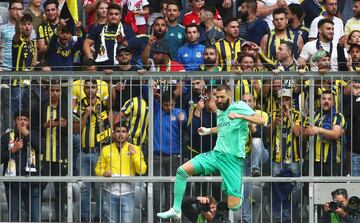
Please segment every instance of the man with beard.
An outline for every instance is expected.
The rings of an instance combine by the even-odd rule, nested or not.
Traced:
[[[347,21],[345,27],[345,35],[348,36],[352,31],[356,30],[360,30],[360,0],[354,0],[353,13],[354,16]]]
[[[244,102],[232,102],[232,89],[227,85],[223,84],[218,87],[216,92],[217,118],[217,127],[213,128],[208,128],[200,127],[198,130],[200,135],[218,134],[217,142],[213,151],[198,155],[178,168],[175,179],[174,194],[174,200],[173,207],[169,210],[165,212],[156,214],[157,216],[164,219],[171,218],[181,218],[181,203],[186,187],[187,178],[192,175],[210,174],[219,171],[223,179],[222,190],[228,195],[227,199],[227,203],[230,210],[235,211],[240,209],[243,198],[242,183],[243,169],[243,165],[245,158],[245,146],[249,131],[248,126],[249,122],[259,125],[265,125],[265,120],[257,114]]]
[[[274,60],[276,59],[276,53],[280,44],[280,40],[284,40],[294,43],[293,51],[294,57],[297,59],[302,48],[304,44],[302,38],[298,32],[294,32],[290,30],[287,26],[288,22],[285,9],[278,9],[273,12],[273,19],[274,29],[271,30],[270,33],[263,36],[261,41],[260,46],[262,50],[269,59]]]
[[[210,46],[205,47],[204,52],[204,56],[203,54],[204,60],[204,65],[200,66],[201,71],[217,72],[221,71],[221,69],[218,65],[217,67],[218,53],[218,52],[216,48],[214,46],[210,45]]]
[[[141,88],[139,80],[113,80],[115,87],[112,88],[112,98],[113,102],[112,107],[115,111],[119,111],[126,101],[134,97],[137,97],[141,95]],[[116,57],[118,64],[114,70],[117,71],[138,71],[138,69],[134,66],[131,63],[133,52],[129,47],[124,45],[120,45],[116,50]]]
[[[241,19],[240,28],[240,37],[244,38],[245,40],[253,42],[257,44],[258,45],[260,45],[261,39],[263,36],[269,32],[269,28],[267,24],[263,19],[259,18],[258,19],[256,15],[257,5],[257,1],[255,0],[245,0],[241,5],[238,10],[239,18]]]
[[[147,67],[146,63],[145,66],[142,61],[142,57],[148,43],[150,38],[155,38],[155,42],[161,39],[163,39],[167,31],[167,27],[166,20],[162,17],[157,17],[151,27],[151,32],[151,36],[143,34],[138,35],[120,44],[126,45],[127,44],[133,52],[131,64],[135,65],[140,68],[144,67],[143,66]],[[149,47],[150,51],[148,58],[153,58],[153,53]]]
[[[336,46],[341,37],[344,35],[344,26],[343,22],[340,18],[336,17],[338,9],[338,1],[336,0],[325,0],[325,13],[324,15],[322,14],[315,18],[312,22],[310,27],[309,36],[309,41],[317,39],[319,31],[319,29],[318,25],[319,21],[325,18],[330,20],[334,22],[334,27],[333,44]]]
[[[179,61],[178,55],[178,51],[185,43],[185,31],[184,27],[180,24],[178,22],[178,18],[180,15],[180,11],[178,3],[177,3],[173,1],[169,1],[166,8],[166,14],[168,29],[166,33],[164,38],[167,43],[172,43],[169,46],[170,54],[172,59],[176,61]]]
[[[149,69],[151,64],[151,60],[154,60],[154,47],[158,44],[156,43],[161,42],[166,45],[167,45],[167,49],[169,49],[168,44],[164,37],[167,31],[167,22],[164,17],[159,17],[155,19],[151,29],[151,34],[144,49],[142,49],[141,59],[142,61],[143,66],[145,69]],[[170,52],[169,50],[169,54],[170,56]]]
[[[58,176],[56,177],[66,176],[68,172],[68,124],[67,101],[66,96],[62,96],[62,90],[61,81],[52,79],[47,87],[49,98],[41,106],[41,110],[37,111],[42,115],[41,119],[42,127],[40,131],[41,133],[42,150],[41,159],[41,175],[44,176]],[[55,221],[60,222],[64,221],[65,214],[66,192],[66,183],[62,182],[54,183],[55,191]]]
[[[76,110],[80,118],[80,124],[77,130],[81,132],[81,151],[77,162],[80,166],[80,170],[81,176],[95,176],[95,167],[98,160],[100,151],[104,146],[110,142],[111,135],[112,111],[97,94],[98,90],[98,85],[97,80],[93,79],[91,80],[85,80],[84,90],[86,97],[81,100],[80,104]],[[99,221],[101,208],[100,205],[100,185],[97,183],[83,182],[80,187],[81,193],[81,222],[88,222],[92,220],[90,215],[91,195],[96,203],[94,222],[95,221]],[[91,186],[95,190],[91,194]]]
[[[303,7],[299,4],[290,4],[288,7],[288,13],[289,27],[292,31],[297,32],[302,36],[304,44],[308,42],[309,30],[308,28],[303,25],[303,21],[305,13],[304,12]]]
[[[182,107],[186,112],[188,116],[192,115],[192,114],[197,103],[204,98],[204,96],[206,89],[205,81],[203,80],[191,80],[191,86],[189,82],[189,84],[191,87],[192,88],[188,90],[186,94],[183,94]]]
[[[180,48],[178,53],[179,61],[180,63],[184,65],[186,71],[192,71],[199,70],[199,66],[203,64],[203,54],[205,46],[199,43],[200,33],[196,24],[191,24],[185,28],[186,35],[187,39],[187,43],[182,47]]]
[[[32,24],[32,19],[31,15],[26,14],[21,17],[17,17],[16,31],[13,37],[12,48],[12,67],[14,71],[29,71],[33,70],[33,69],[36,64],[37,53],[36,42],[35,40],[31,40]]]
[[[348,61],[352,63],[348,63],[348,67],[349,71],[360,71],[360,45],[356,44],[352,44],[350,47],[348,52],[349,52],[351,60]]]
[[[314,125],[310,125],[305,128],[305,136],[314,136],[315,148],[314,176],[340,176],[341,174],[342,151],[343,152],[342,148],[344,140],[342,137],[344,133],[345,121],[344,116],[336,111],[335,104],[335,99],[332,91],[326,90],[322,92],[321,101],[321,107],[314,113]],[[306,126],[309,121],[305,121]]]
[[[83,49],[85,57],[94,59],[101,70],[106,66],[113,66],[116,62],[115,55],[115,51],[117,43],[122,43],[125,39],[129,39],[135,36],[135,34],[131,28],[121,22],[121,6],[113,3],[109,5],[107,13],[107,23],[103,25],[100,25],[90,31],[88,35],[84,42]],[[92,46],[94,45],[95,53],[93,54]]]
[[[330,54],[331,58],[331,71],[338,71],[338,50],[333,40],[334,34],[334,22],[329,19],[323,19],[318,22],[319,37],[315,41],[311,41],[305,44],[299,58],[298,57],[298,62],[299,68],[303,68],[309,61],[311,71],[318,71],[316,64],[310,59],[320,50],[325,50]],[[347,54],[343,48],[345,56]]]
[[[239,36],[239,23],[237,18],[236,17],[232,17],[224,21],[224,26],[225,38],[215,43],[215,46],[219,54],[220,66],[221,66],[223,71],[231,71],[232,66],[235,64],[237,57],[238,54],[241,50],[241,45],[243,41]]]
[[[169,91],[167,91],[162,94],[161,100],[154,99],[154,130],[153,128],[154,135],[152,140],[154,141],[154,176],[174,176],[176,173],[176,168],[182,163],[181,158],[182,135],[185,129],[187,121],[186,113],[181,109],[175,107],[174,95]],[[165,205],[166,209],[170,207],[171,188],[173,184],[169,183],[161,184],[163,183],[154,183],[154,213],[161,211],[161,195],[163,191],[162,187],[164,184],[165,196]]]

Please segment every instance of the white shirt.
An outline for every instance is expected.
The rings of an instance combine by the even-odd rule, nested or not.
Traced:
[[[317,40],[307,42],[304,46],[300,55],[300,57],[306,60],[310,63],[310,70],[313,71],[318,71],[316,64],[311,60],[313,56],[318,50],[316,46]],[[331,71],[338,71],[338,63],[337,59],[338,57],[337,48],[335,44],[332,44],[331,63]],[[320,46],[326,51],[330,53],[331,49],[330,50],[331,45],[329,41],[329,43],[324,43],[320,41]],[[346,59],[348,56],[346,50],[344,50],[345,55]]]
[[[345,29],[345,35],[349,35],[352,31],[356,30],[360,30],[360,19],[358,19],[354,17],[352,18],[351,18],[346,22]]]
[[[118,196],[130,193],[133,191],[132,188],[131,183],[121,183],[115,182],[117,183],[105,183],[103,188],[112,194]],[[111,175],[114,176],[120,176],[122,175],[116,174]],[[124,174],[123,176],[125,176]]]
[[[335,17],[333,18],[334,26],[334,33],[333,42],[335,46],[336,46],[339,40],[344,34],[344,25],[341,19],[337,17]],[[313,20],[311,24],[309,34],[309,38],[318,38],[318,28],[317,26],[319,21],[325,17],[321,15],[320,15]]]
[[[148,6],[149,6],[149,2],[146,0],[127,0],[122,2],[124,3],[122,4],[127,4],[128,9],[133,12],[134,12],[138,11],[143,12],[143,7]],[[136,24],[139,25],[145,25],[146,23],[145,17],[141,15],[137,15],[135,16]]]
[[[271,12],[270,14],[265,17],[264,19],[267,23],[269,27],[270,31],[272,29],[274,29],[274,26],[272,22],[273,20],[273,16]],[[266,8],[272,6],[276,4],[277,0],[261,0],[263,1],[260,1],[264,3],[264,7]],[[298,0],[286,0],[287,5],[294,3],[296,4],[300,4],[300,1]]]

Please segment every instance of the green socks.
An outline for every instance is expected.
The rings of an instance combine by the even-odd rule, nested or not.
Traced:
[[[176,212],[180,213],[181,212],[181,208],[183,196],[186,189],[187,179],[189,176],[186,172],[182,167],[179,167],[177,170],[176,175],[174,189],[174,199],[173,208]]]

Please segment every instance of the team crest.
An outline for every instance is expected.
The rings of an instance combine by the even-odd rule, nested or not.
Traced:
[[[202,54],[199,50],[197,53],[196,51],[196,56],[197,58],[201,58]]]

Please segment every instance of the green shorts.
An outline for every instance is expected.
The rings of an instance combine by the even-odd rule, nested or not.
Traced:
[[[222,191],[227,195],[235,196],[235,197],[243,199],[242,194],[243,165],[244,159],[236,156],[215,151],[210,151],[212,152],[203,153],[196,156],[189,161],[192,163],[195,170],[195,174],[202,174],[209,175],[217,171],[219,171],[222,178]]]

